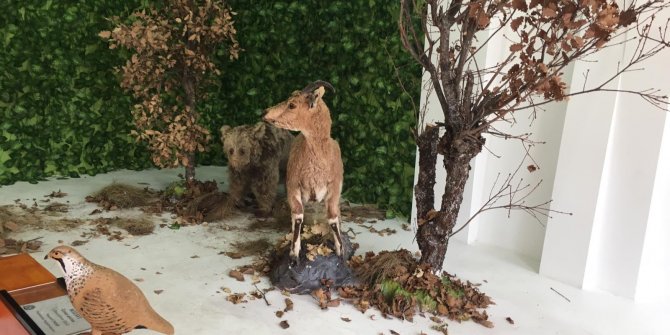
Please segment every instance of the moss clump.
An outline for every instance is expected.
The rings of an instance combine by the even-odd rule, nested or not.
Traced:
[[[187,190],[187,187],[184,180],[183,179],[171,183],[167,186],[164,192],[164,195],[168,197],[182,198],[185,194]]]
[[[389,305],[396,299],[405,299],[414,300],[423,311],[435,312],[437,308],[437,302],[431,297],[427,291],[421,289],[411,292],[402,287],[401,284],[393,280],[384,280],[380,286],[380,291]]]

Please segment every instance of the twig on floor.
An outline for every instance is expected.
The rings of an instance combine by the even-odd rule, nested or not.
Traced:
[[[271,305],[268,301],[264,292],[258,288],[256,284],[253,284],[257,291],[260,293],[267,305],[267,306],[271,306]]]
[[[550,289],[565,299],[566,301],[570,302],[572,301],[565,296],[556,290],[552,287],[550,287]]]

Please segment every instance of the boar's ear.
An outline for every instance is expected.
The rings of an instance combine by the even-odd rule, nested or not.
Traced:
[[[230,130],[233,128],[229,127],[231,126],[225,125],[220,128],[221,139],[223,143],[229,134],[230,136]]]
[[[255,124],[251,130],[251,134],[254,139],[260,140],[264,137],[266,130],[267,127],[270,127],[264,122],[259,122]]]

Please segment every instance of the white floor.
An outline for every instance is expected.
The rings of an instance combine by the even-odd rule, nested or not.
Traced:
[[[261,300],[235,305],[227,301],[224,286],[235,292],[250,292],[254,290],[249,275],[245,282],[239,282],[227,275],[233,267],[249,263],[248,259],[234,260],[218,253],[230,249],[229,243],[241,239],[258,238],[258,234],[221,229],[222,224],[241,226],[250,223],[246,218],[230,221],[184,227],[178,230],[158,227],[153,235],[141,237],[128,237],[121,241],[108,241],[103,235],[78,248],[89,260],[114,269],[133,279],[143,279],[138,284],[158,312],[173,323],[177,334],[390,334],[392,330],[402,335],[439,334],[430,327],[433,323],[426,318],[417,317],[414,322],[382,319],[378,311],[370,309],[364,315],[348,304],[322,311],[310,296],[290,296],[296,306],[281,319],[274,312],[284,309],[284,296],[276,290],[267,294],[271,307]],[[670,303],[643,304],[601,293],[583,291],[542,277],[537,274],[538,263],[501,249],[476,245],[466,245],[454,240],[449,247],[447,270],[466,280],[482,284],[481,289],[491,296],[496,304],[487,310],[496,327],[488,329],[471,322],[449,322],[449,334],[456,335],[531,334],[590,334],[619,335],[670,334],[669,327],[662,322],[670,315]],[[0,205],[14,204],[15,198],[30,206],[34,201],[58,189],[69,194],[59,202],[69,201],[71,208],[68,217],[88,219],[94,205],[83,202],[83,198],[114,181],[128,183],[144,182],[158,189],[177,178],[177,170],[149,171],[122,171],[90,177],[42,182],[37,184],[20,183],[0,187]],[[360,251],[406,248],[413,251],[417,249],[411,232],[400,230],[401,220],[388,220],[374,224],[377,229],[388,227],[396,228],[399,233],[385,237],[380,237],[353,223],[346,223],[344,229],[350,228],[359,233],[355,241],[361,244]],[[62,275],[56,262],[43,260],[44,254],[61,240],[67,244],[82,239],[79,234],[90,229],[85,225],[69,232],[24,231],[11,236],[25,240],[40,237],[44,244],[41,251],[32,255],[57,276]],[[225,180],[225,167],[203,167],[198,169],[199,179]],[[136,215],[134,211],[120,212],[116,211],[100,214],[104,216]],[[282,330],[278,323],[286,319],[291,327]],[[145,330],[137,330],[132,334],[151,334]],[[269,283],[264,278],[259,287],[268,287]],[[350,318],[351,322],[342,321],[342,317]],[[165,290],[157,295],[153,290]],[[505,320],[510,317],[514,325]]]

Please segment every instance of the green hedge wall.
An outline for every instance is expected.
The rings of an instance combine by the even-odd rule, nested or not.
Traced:
[[[335,86],[337,93],[325,96],[334,120],[333,135],[340,143],[345,164],[345,197],[356,202],[376,203],[397,212],[408,213],[411,203],[415,147],[409,129],[414,123],[411,100],[418,101],[420,89],[420,69],[402,49],[398,36],[396,1],[256,1],[230,0],[230,4],[237,13],[236,26],[243,51],[238,61],[230,63],[222,53],[218,60],[223,75],[210,87],[209,100],[200,104],[203,121],[215,135],[208,152],[199,156],[199,164],[224,164],[217,129],[223,124],[238,125],[258,121],[264,109],[285,99],[290,93],[317,79],[327,80]],[[0,116],[0,185],[22,180],[34,181],[53,175],[94,174],[120,168],[139,169],[151,166],[146,150],[128,135],[132,126],[129,112],[132,100],[120,90],[113,67],[121,65],[128,54],[118,50],[110,50],[97,35],[99,31],[112,28],[105,17],[126,15],[150,1],[29,1],[9,0],[0,5]],[[409,94],[400,88],[396,68]]]
[[[35,181],[51,175],[75,176],[82,173],[93,174],[120,168],[141,168],[151,166],[145,151],[127,135],[131,128],[129,111],[130,99],[121,92],[117,79],[113,74],[112,67],[122,64],[125,58],[117,52],[110,52],[96,33],[109,25],[103,18],[130,10],[137,5],[125,7],[116,1],[77,2],[73,1],[27,1],[13,0],[0,3],[0,112],[0,183],[5,184],[20,180]]]

